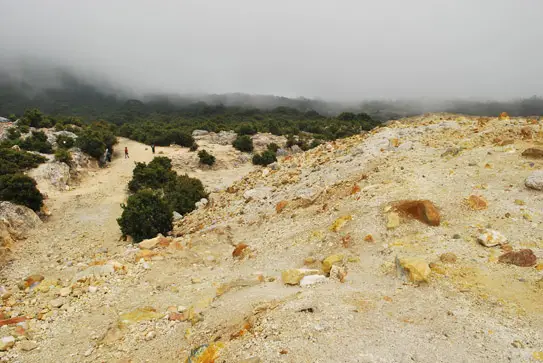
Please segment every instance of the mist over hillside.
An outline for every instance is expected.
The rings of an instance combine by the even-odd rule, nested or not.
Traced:
[[[140,118],[155,114],[170,115],[193,115],[196,109],[203,109],[207,106],[223,106],[227,109],[233,108],[247,110],[256,109],[269,111],[281,107],[297,110],[303,113],[313,111],[325,117],[334,117],[342,112],[367,113],[375,120],[384,121],[430,112],[449,112],[466,114],[495,116],[504,111],[515,116],[535,116],[543,114],[543,99],[536,96],[524,99],[502,100],[479,100],[459,99],[447,100],[423,99],[374,99],[344,102],[305,98],[290,98],[281,96],[238,93],[216,94],[195,94],[151,93],[137,92],[126,86],[112,82],[108,78],[87,74],[81,75],[70,69],[35,63],[27,63],[22,67],[0,69],[0,115],[6,116],[11,114],[20,115],[28,108],[38,108],[44,112],[53,115],[71,115],[80,117],[85,120],[103,119],[120,123],[119,115],[133,114],[127,118]]]

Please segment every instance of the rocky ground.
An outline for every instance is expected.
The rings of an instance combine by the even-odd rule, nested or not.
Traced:
[[[50,195],[48,202],[53,216],[13,250],[13,259],[2,271],[2,307],[0,360],[18,362],[180,362],[190,357],[189,362],[523,362],[543,360],[542,327],[543,259],[543,174],[543,122],[525,119],[472,118],[455,115],[436,114],[399,121],[366,134],[322,145],[306,153],[287,156],[271,167],[231,172],[232,179],[220,180],[221,170],[192,169],[194,156],[183,150],[159,147],[156,152],[171,156],[179,170],[200,175],[212,193],[208,204],[180,220],[169,237],[158,237],[135,246],[120,241],[116,222],[134,161],[148,161],[153,157],[144,145],[122,139],[119,150],[128,145],[132,160],[116,159],[109,168],[97,171],[74,189]],[[231,167],[238,156],[234,151],[215,148],[216,157]]]

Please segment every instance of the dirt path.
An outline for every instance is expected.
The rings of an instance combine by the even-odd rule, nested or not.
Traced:
[[[149,162],[154,157],[147,146],[127,139],[120,138],[116,150],[116,156],[107,168],[98,170],[83,178],[79,186],[67,192],[57,192],[50,195],[46,203],[52,214],[49,220],[27,240],[19,244],[14,251],[12,263],[2,273],[4,279],[23,278],[34,272],[63,278],[63,270],[58,270],[58,260],[72,261],[74,265],[80,260],[97,251],[114,250],[125,244],[119,241],[120,233],[116,220],[122,213],[121,204],[126,198],[126,186],[131,177],[135,162]],[[130,158],[124,159],[124,147],[128,147]]]

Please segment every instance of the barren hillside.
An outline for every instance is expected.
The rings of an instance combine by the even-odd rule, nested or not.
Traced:
[[[119,158],[107,169],[97,171],[76,189],[50,196],[48,203],[53,215],[28,241],[19,242],[11,263],[2,270],[3,295],[0,358],[10,362],[184,362],[241,362],[521,362],[542,360],[543,296],[543,176],[536,171],[543,170],[543,123],[537,120],[472,118],[455,115],[435,114],[400,121],[363,135],[328,143],[310,151],[282,158],[274,168],[231,171],[224,180],[219,170],[198,171],[183,167],[191,162],[172,149],[156,149],[184,162],[175,165],[179,170],[199,174],[211,193],[208,205],[179,220],[171,236],[145,241],[138,247],[120,241],[116,223],[132,164]],[[148,161],[153,156],[140,144],[122,139],[121,148],[128,144],[133,160]],[[229,163],[236,157],[216,147],[217,158]]]

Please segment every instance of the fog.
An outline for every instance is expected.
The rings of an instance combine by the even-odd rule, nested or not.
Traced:
[[[102,80],[136,93],[222,93],[237,92],[348,101],[385,98],[436,99],[456,98],[503,99],[543,94],[543,48],[539,45],[543,35],[543,3],[539,0],[463,0],[447,1],[425,0],[269,0],[163,0],[159,1],[127,0],[72,1],[68,0],[0,0],[0,66],[15,74],[25,62],[41,62],[70,69],[89,81]],[[49,81],[47,74],[41,74],[42,79]]]

